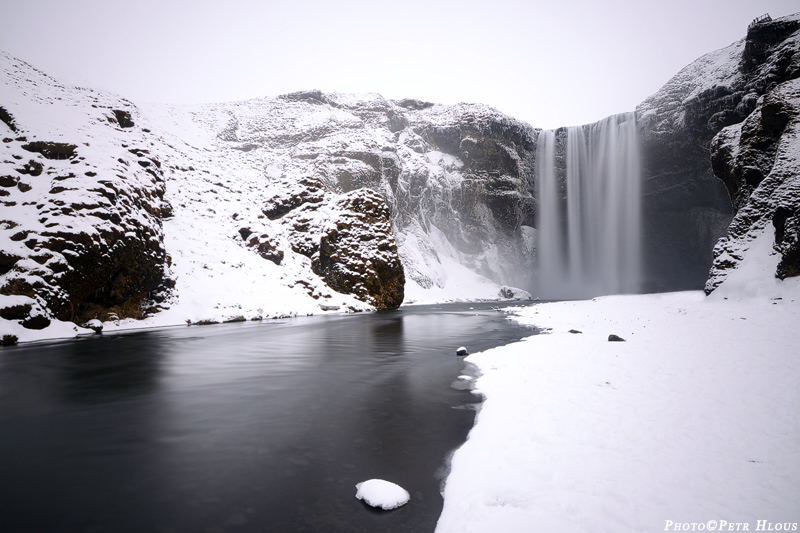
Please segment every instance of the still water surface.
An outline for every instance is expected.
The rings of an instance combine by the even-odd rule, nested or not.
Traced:
[[[463,442],[473,423],[476,396],[456,385],[465,365],[454,353],[461,344],[476,352],[532,334],[486,304],[409,307],[392,312],[153,330],[2,349],[0,362],[0,531],[175,532],[432,532],[442,508],[440,489],[448,455]],[[390,512],[375,511],[355,498],[355,483],[376,477],[396,482],[412,493],[410,504]]]

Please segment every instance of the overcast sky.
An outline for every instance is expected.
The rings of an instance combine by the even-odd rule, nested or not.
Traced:
[[[537,0],[333,0],[181,0],[0,0],[0,48],[63,80],[112,91],[136,102],[200,103],[240,100],[315,88],[332,92],[377,92],[389,98],[415,98],[441,103],[482,102],[541,128],[589,123],[633,108],[692,60],[744,37],[751,19],[768,12],[775,18],[800,11],[798,0],[552,0],[545,2]]]

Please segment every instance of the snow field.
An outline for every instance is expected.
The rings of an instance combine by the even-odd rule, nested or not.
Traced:
[[[436,532],[548,531],[579,532],[663,531],[667,522],[705,522],[712,519],[748,523],[754,531],[758,520],[800,522],[800,362],[797,326],[800,322],[800,279],[781,281],[762,277],[777,257],[763,246],[725,284],[707,299],[702,292],[604,297],[586,301],[541,304],[522,310],[516,320],[549,329],[548,333],[467,357],[481,372],[475,391],[486,397],[466,444],[455,453],[444,491],[445,505]],[[626,339],[624,343],[606,341],[612,332]]]

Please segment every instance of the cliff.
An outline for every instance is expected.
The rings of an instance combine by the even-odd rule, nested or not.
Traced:
[[[0,321],[2,333],[27,339],[68,335],[103,327],[209,323],[328,312],[395,308],[405,301],[486,298],[525,293],[500,286],[530,287],[536,250],[536,147],[539,130],[480,104],[446,106],[413,100],[392,101],[375,94],[353,95],[307,91],[234,103],[195,106],[137,105],[115,95],[64,84],[0,52],[0,207]],[[799,92],[798,15],[752,25],[745,39],[695,60],[635,110],[643,156],[645,291],[715,288],[741,263],[755,237],[773,231],[776,276],[783,278],[800,273],[800,194],[797,189]]]
[[[442,106],[411,100],[394,102],[375,95],[339,95],[310,91],[237,103],[186,107],[158,105],[138,106],[117,96],[85,88],[66,86],[23,62],[2,53],[0,203],[0,315],[5,333],[27,340],[89,331],[84,326],[123,327],[178,323],[208,323],[340,311],[397,308],[405,299],[409,282],[417,295],[449,287],[446,298],[499,298],[500,284],[524,284],[533,253],[532,128],[483,105]]]

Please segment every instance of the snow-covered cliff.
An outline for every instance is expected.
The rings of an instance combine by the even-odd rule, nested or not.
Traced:
[[[397,307],[403,301],[500,297],[501,283],[524,284],[533,251],[532,128],[483,105],[440,106],[412,100],[393,102],[376,95],[333,95],[312,91],[237,103],[188,107],[157,105],[137,106],[117,96],[63,84],[15,58],[2,53],[0,195],[0,316],[4,333],[25,340],[89,331],[78,326],[97,318],[108,327],[213,322],[336,311]]]
[[[794,85],[800,74],[800,14],[752,24],[745,38],[700,58],[683,69],[655,94],[637,107],[637,115],[642,126],[648,198],[656,207],[646,222],[654,236],[650,257],[672,256],[661,262],[665,277],[681,263],[680,257],[697,258],[693,278],[701,274],[703,264],[714,261],[705,290],[711,291],[725,279],[727,270],[737,267],[751,242],[777,214],[776,243],[784,257],[793,250],[795,217],[799,200],[792,176],[798,173],[796,125],[798,101]],[[659,226],[671,227],[673,237],[659,238],[666,233]],[[680,253],[690,249],[708,250],[701,255]]]
[[[27,330],[47,329],[53,320],[82,322],[91,319],[101,307],[105,313],[140,318],[142,302],[161,288],[167,254],[163,244],[162,218],[170,211],[165,195],[164,170],[152,140],[141,127],[133,127],[132,116],[136,111],[130,102],[90,90],[68,87],[4,53],[0,57],[3,73],[0,88],[0,233],[0,317]]]
[[[349,95],[310,91],[233,103],[195,106],[137,105],[115,95],[61,83],[21,61],[0,52],[0,323],[3,334],[27,340],[89,332],[79,325],[105,328],[245,320],[290,315],[397,307],[402,302],[487,298],[526,293],[500,286],[531,287],[536,254],[535,160],[539,130],[480,104],[447,106],[412,100],[392,101],[375,94]],[[742,41],[697,59],[635,110],[642,145],[645,290],[700,288],[714,259],[707,290],[711,292],[746,255],[749,243],[764,231],[774,231],[776,273],[782,277],[797,275],[800,235],[797,140],[800,15],[754,25]]]

